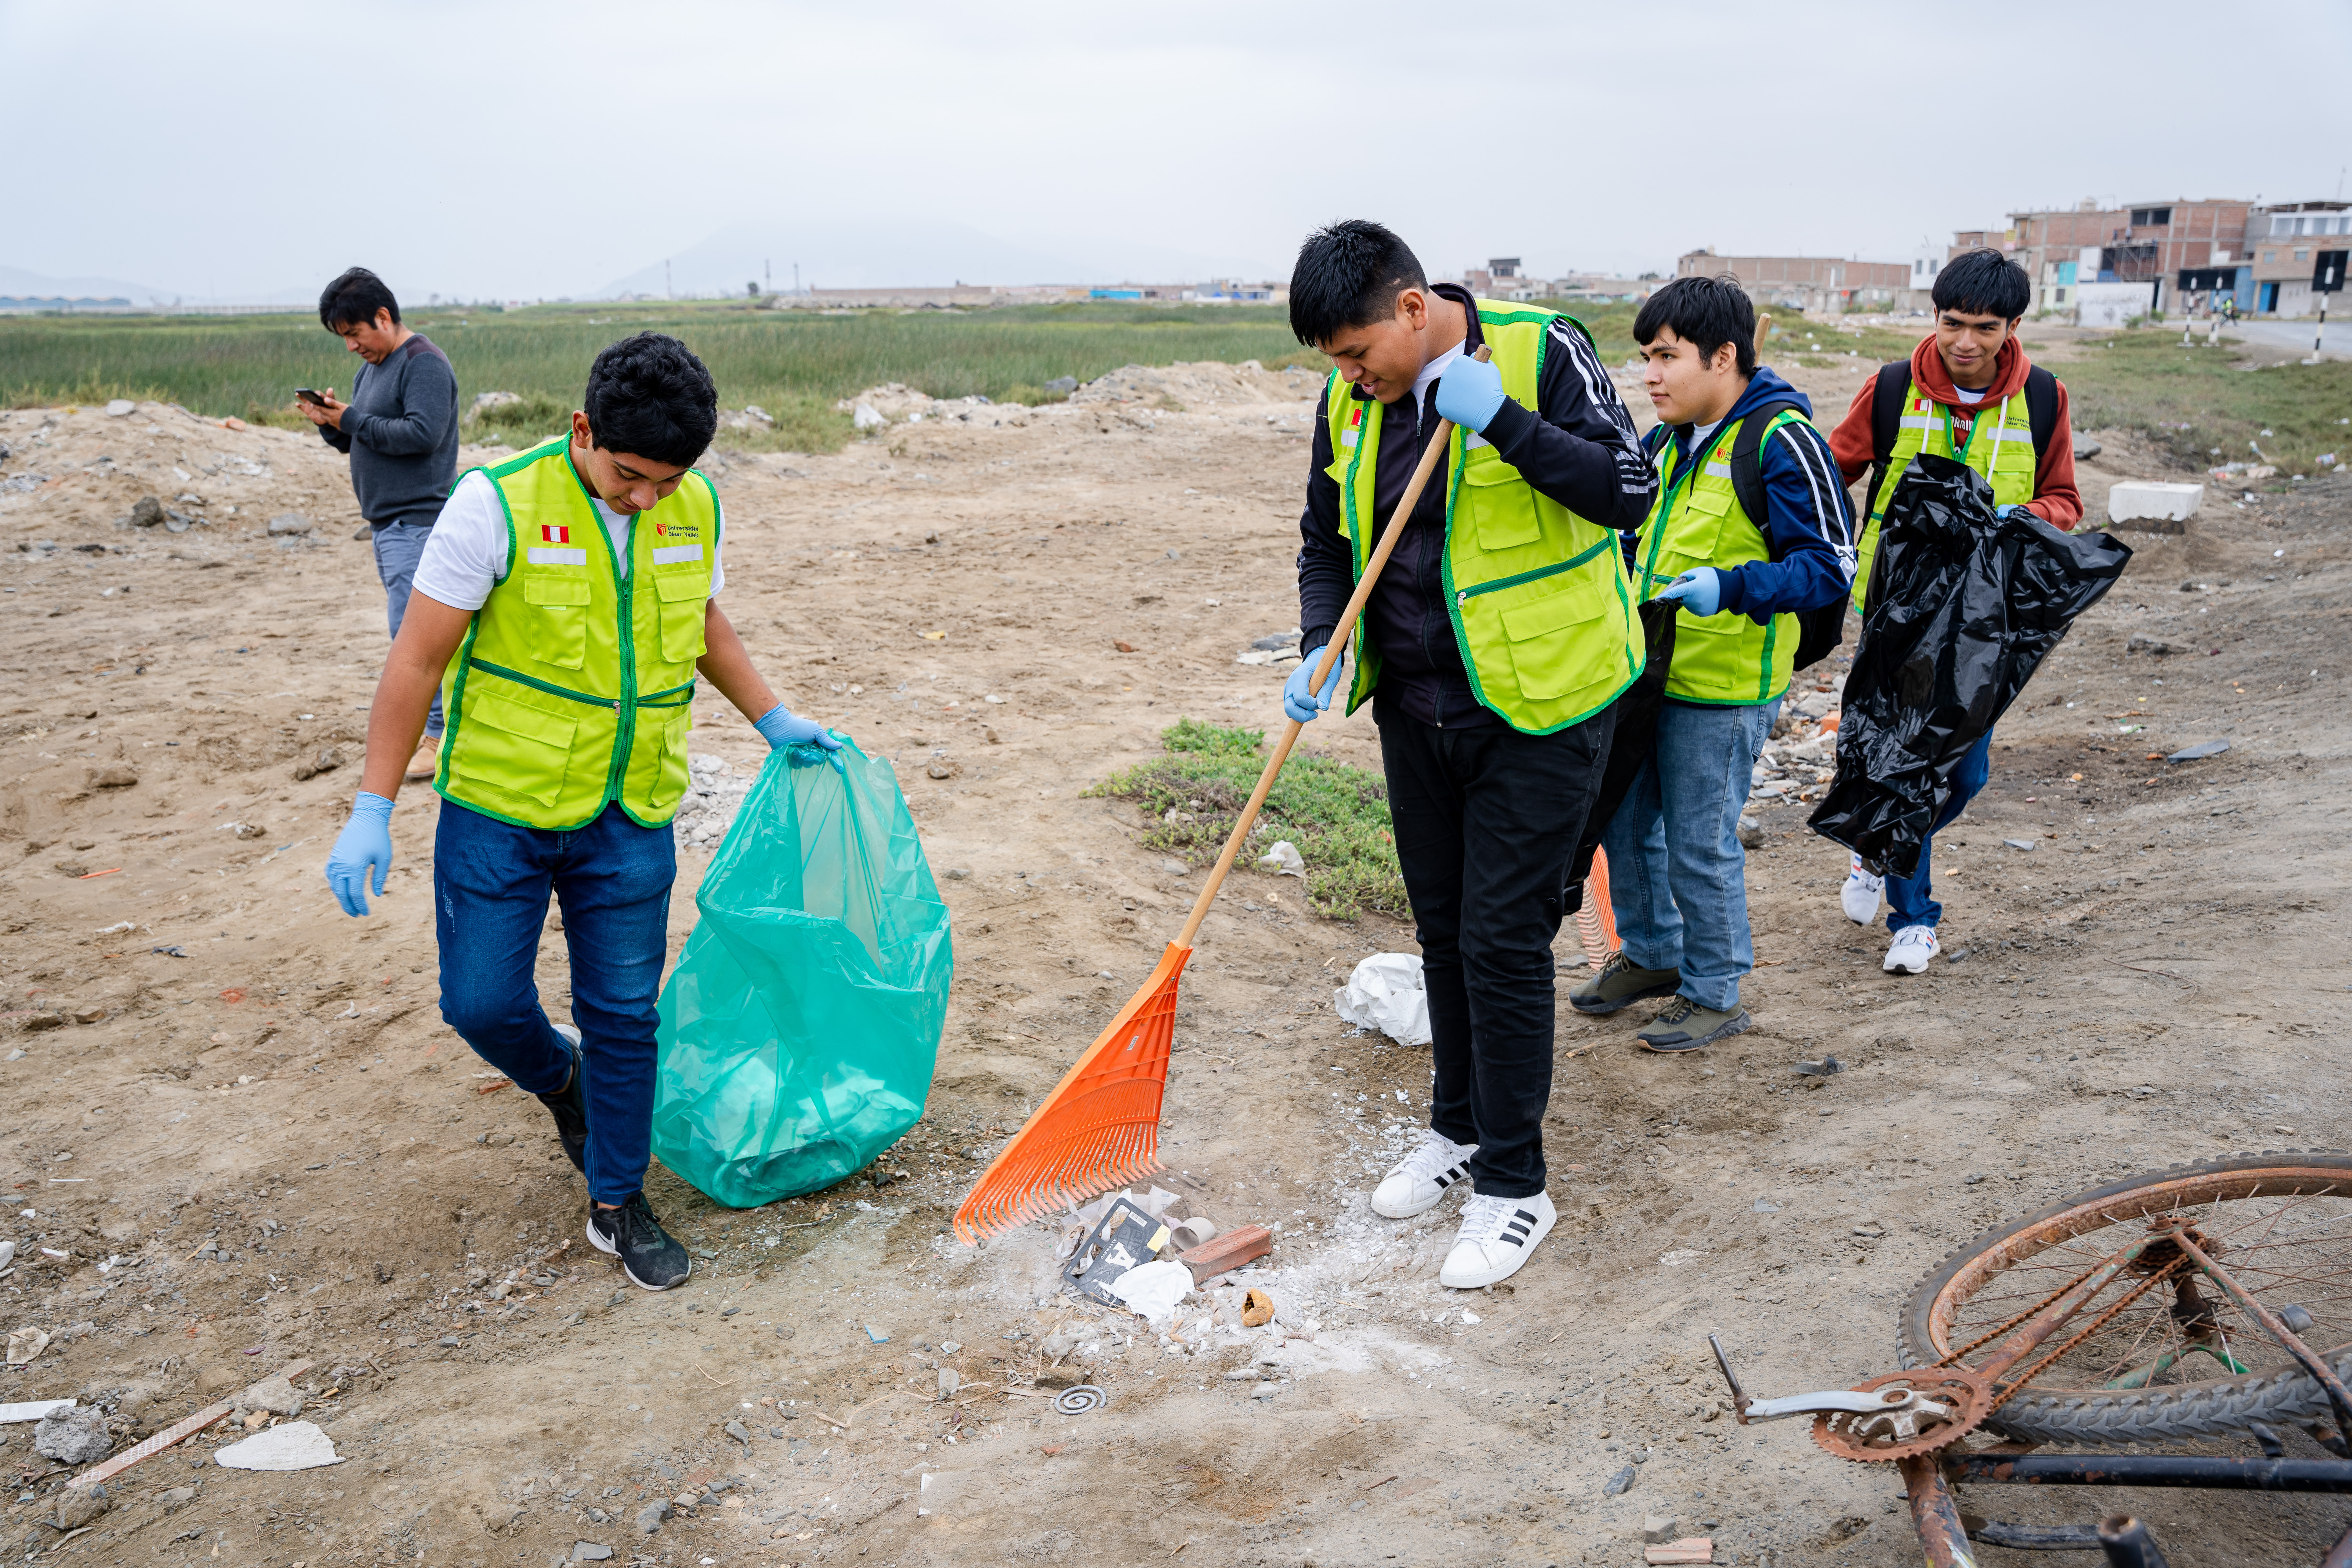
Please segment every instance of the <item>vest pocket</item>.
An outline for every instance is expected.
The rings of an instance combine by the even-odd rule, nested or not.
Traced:
[[[1611,585],[1574,578],[1560,592],[1502,611],[1498,618],[1508,646],[1515,678],[1524,696],[1539,700],[1561,697],[1591,683],[1594,665],[1584,645],[1600,632],[1595,625],[1616,601]]]
[[[463,701],[450,767],[454,773],[490,787],[546,805],[552,805],[561,790],[577,734],[579,721],[479,692],[468,692]]]
[[[1499,458],[1488,446],[1465,452],[1458,503],[1468,509],[1479,549],[1496,552],[1536,542],[1541,532],[1534,492],[1517,468]]]
[[[706,569],[698,567],[689,572],[654,574],[659,606],[661,652],[667,662],[689,663],[699,658],[706,650],[706,610],[709,577]]]
[[[529,607],[527,628],[530,655],[535,660],[565,668],[584,668],[587,616],[593,588],[586,577],[555,576],[535,572],[526,574],[522,584],[524,602]]]

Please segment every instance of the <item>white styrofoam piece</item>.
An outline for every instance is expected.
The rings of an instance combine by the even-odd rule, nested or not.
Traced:
[[[0,1404],[0,1424],[37,1421],[55,1413],[70,1410],[76,1407],[76,1399],[67,1398],[5,1404]]]
[[[2144,519],[2182,521],[2199,513],[2206,488],[2198,483],[2132,480],[2116,482],[2109,491],[2108,512],[2110,521],[2116,522]]]
[[[252,1436],[215,1451],[214,1462],[224,1467],[265,1471],[289,1471],[328,1466],[342,1462],[331,1439],[317,1425],[307,1421],[292,1421],[268,1428]]]

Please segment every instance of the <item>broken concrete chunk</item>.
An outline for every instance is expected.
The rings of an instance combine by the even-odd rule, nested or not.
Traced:
[[[642,1533],[649,1535],[656,1532],[671,1512],[671,1504],[667,1499],[655,1499],[640,1510],[635,1516],[635,1527]]]
[[[37,1452],[60,1463],[77,1466],[89,1464],[105,1458],[112,1449],[112,1439],[106,1430],[102,1412],[94,1407],[79,1407],[45,1417],[36,1426],[33,1443]]]
[[[1643,1540],[1646,1544],[1664,1544],[1677,1538],[1679,1522],[1674,1516],[1644,1516]]]
[[[302,1407],[302,1397],[285,1375],[277,1375],[254,1384],[239,1395],[235,1407],[238,1414],[263,1412],[289,1417],[299,1415]]]
[[[1633,1486],[1636,1476],[1635,1465],[1629,1463],[1621,1468],[1605,1484],[1603,1489],[1604,1498],[1620,1496]]]
[[[68,1489],[59,1496],[54,1519],[57,1529],[68,1531],[78,1530],[89,1524],[110,1508],[112,1500],[103,1485],[82,1489]]]
[[[270,519],[268,524],[268,533],[272,536],[299,536],[310,533],[313,527],[312,521],[301,514],[290,512],[278,515]]]

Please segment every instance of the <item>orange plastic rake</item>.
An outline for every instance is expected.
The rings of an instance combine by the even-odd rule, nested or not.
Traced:
[[[955,1231],[965,1243],[1029,1222],[1061,1205],[1076,1204],[1160,1169],[1156,1142],[1173,1035],[1178,983],[1196,934],[1250,831],[1273,784],[1305,726],[1294,720],[1287,724],[1176,941],[1169,945],[1152,975],[1090,1046],[982,1175],[957,1211]],[[1429,480],[1447,455],[1454,426],[1440,419],[1314,671],[1314,689],[1320,692],[1342,656],[1366,602]],[[1474,356],[1486,361],[1489,351],[1482,344]]]

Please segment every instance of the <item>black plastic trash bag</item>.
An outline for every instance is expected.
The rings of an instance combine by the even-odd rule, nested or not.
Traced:
[[[1998,520],[1987,480],[1959,462],[1923,454],[1909,467],[1884,518],[1866,616],[1843,696],[1835,781],[1808,822],[1814,831],[1849,847],[1877,871],[1915,875],[1923,842],[1951,793],[1953,773],[1968,750],[1992,728],[2074,619],[2107,592],[2131,556],[2130,549],[2103,531],[2064,533],[2029,513]]]

